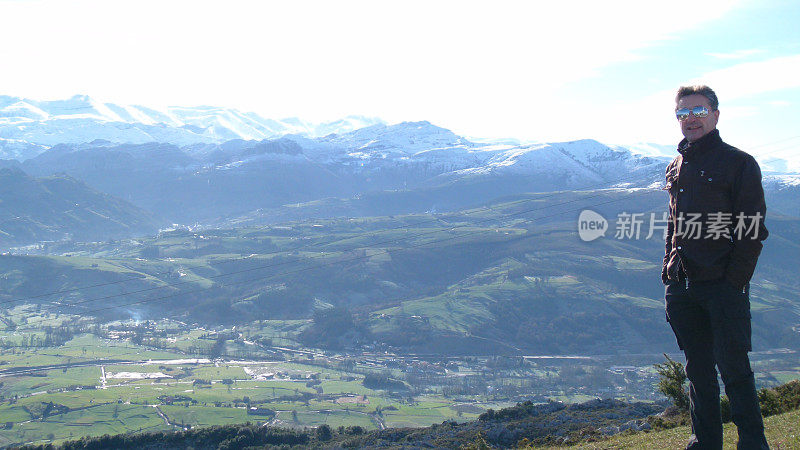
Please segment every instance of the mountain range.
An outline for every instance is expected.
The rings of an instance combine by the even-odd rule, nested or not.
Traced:
[[[178,224],[213,226],[274,223],[287,220],[349,216],[366,216],[454,210],[521,193],[621,187],[659,189],[669,156],[658,156],[666,148],[652,145],[629,148],[608,145],[592,140],[534,144],[474,142],[425,121],[387,125],[374,118],[352,117],[316,125],[297,119],[273,120],[231,109],[212,107],[154,109],[141,106],[121,106],[82,96],[60,101],[36,101],[0,95],[0,156],[0,167],[19,169],[33,177],[67,176],[86,184],[86,188],[110,195],[150,214],[160,227]],[[789,173],[770,173],[764,177],[772,211],[793,215],[800,214],[797,198],[800,175]],[[19,233],[33,239],[41,234],[30,229]],[[8,210],[5,214],[16,217],[22,212]],[[18,243],[26,241],[20,237],[6,241]]]
[[[51,240],[50,254],[81,254],[93,263],[76,257],[0,256],[6,286],[0,298],[27,298],[47,292],[75,291],[73,301],[90,301],[92,297],[74,289],[87,277],[109,288],[110,318],[137,308],[136,314],[154,318],[179,310],[189,320],[238,323],[246,319],[310,319],[320,307],[347,308],[356,313],[359,326],[338,336],[316,321],[294,337],[315,346],[343,347],[355,340],[373,339],[415,351],[605,352],[629,349],[651,351],[670,337],[664,325],[657,271],[664,245],[659,239],[626,241],[608,238],[590,244],[579,242],[575,228],[579,209],[593,209],[612,221],[621,212],[661,213],[665,208],[664,169],[671,157],[585,140],[556,143],[476,142],[425,121],[390,124],[353,118],[314,127],[300,120],[272,121],[222,108],[175,108],[163,114],[143,107],[119,107],[78,96],[65,102],[36,102],[0,96],[0,139],[5,139],[6,159],[0,160],[0,246],[5,250]],[[765,176],[771,236],[754,283],[761,294],[754,298],[755,338],[768,347],[797,346],[796,282],[785,261],[797,259],[800,174],[770,173]],[[134,308],[115,286],[128,272],[136,273],[127,289],[159,288]],[[580,325],[599,317],[603,322],[587,329]],[[73,312],[90,315],[92,308],[86,305]],[[125,237],[138,238],[124,243],[108,241]]]
[[[350,131],[381,122],[379,119],[355,116],[324,123],[313,123],[295,118],[278,120],[266,119],[253,112],[244,113],[234,109],[208,106],[192,107],[169,107],[162,110],[136,105],[121,105],[98,101],[88,96],[79,95],[63,100],[43,101],[0,95],[0,158],[28,159],[56,144],[89,142],[99,138],[117,143],[130,143],[167,142],[182,146],[200,143],[219,143],[234,139],[257,140],[293,133],[299,133],[313,137]]]
[[[182,147],[170,143],[118,144],[97,140],[84,144],[60,144],[26,161],[6,160],[3,165],[20,169],[33,176],[44,177],[62,173],[83,181],[92,188],[115,196],[151,212],[168,223],[216,224],[261,210],[334,198],[356,200],[378,196],[389,196],[399,201],[382,204],[382,210],[365,210],[362,214],[419,212],[454,209],[510,194],[620,185],[645,186],[658,182],[665,163],[664,159],[638,156],[591,141],[519,146],[475,144],[426,122],[374,125],[353,132],[313,139],[294,135],[259,141],[234,140],[218,144],[198,144]],[[411,204],[402,197],[413,197]],[[265,214],[265,222],[273,221]]]
[[[244,112],[231,108],[212,106],[181,107],[177,106],[159,108],[137,105],[127,105],[103,102],[85,95],[77,95],[67,99],[43,101],[11,96],[0,95],[0,159],[26,160],[57,144],[81,144],[101,139],[120,144],[139,144],[153,142],[170,143],[181,147],[194,144],[221,143],[236,139],[255,141],[289,135],[297,135],[312,138],[327,136],[331,134],[340,135],[385,122],[378,118],[352,115],[341,119],[325,122],[313,122],[297,118],[267,119],[254,112]],[[645,156],[673,156],[674,145],[637,142],[613,147]],[[765,157],[760,161],[765,171],[781,173],[799,169],[791,152],[784,152],[780,155]],[[516,139],[489,141],[497,144],[520,145]],[[488,142],[480,139],[472,139],[477,142]]]

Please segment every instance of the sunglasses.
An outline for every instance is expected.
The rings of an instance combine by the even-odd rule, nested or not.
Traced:
[[[676,116],[679,121],[683,121],[689,118],[690,113],[698,118],[703,118],[708,116],[709,111],[706,107],[702,106],[697,106],[691,109],[683,108],[676,110]]]

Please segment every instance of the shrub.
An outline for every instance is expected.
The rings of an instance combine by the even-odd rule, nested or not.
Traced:
[[[758,393],[760,406],[764,417],[783,413],[800,408],[800,380],[795,380],[783,385],[772,388],[762,388]]]
[[[778,393],[772,389],[764,388],[758,391],[758,397],[762,415],[765,417],[777,414],[783,412],[781,402]]]
[[[324,424],[317,427],[316,432],[317,438],[321,441],[326,441],[332,438],[332,431],[329,425]]]
[[[689,397],[684,387],[687,378],[682,363],[672,360],[668,355],[664,354],[667,362],[654,364],[656,370],[660,377],[657,387],[659,391],[672,401],[675,406],[683,410],[688,410],[689,404]]]
[[[730,402],[727,396],[722,396],[720,403],[722,423],[728,423],[732,421],[732,414],[731,409]]]
[[[353,425],[355,426],[349,426],[345,429],[345,433],[349,435],[360,435],[365,433],[365,429],[362,427],[358,425]]]

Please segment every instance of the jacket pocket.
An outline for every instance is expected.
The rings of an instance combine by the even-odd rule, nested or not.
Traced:
[[[707,213],[731,213],[732,209],[732,204],[730,192],[730,183],[727,181],[724,173],[717,171],[708,171],[700,170],[695,193],[696,197],[696,205],[700,211]]]
[[[724,286],[721,290],[727,298],[723,298],[722,309],[724,316],[724,329],[727,336],[726,345],[736,349],[745,349],[747,352],[752,350],[751,340],[752,336],[751,313],[749,295],[741,291],[726,281],[724,281]]]

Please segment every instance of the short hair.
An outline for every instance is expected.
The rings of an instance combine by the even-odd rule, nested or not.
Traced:
[[[675,100],[676,104],[680,101],[680,99],[686,96],[697,94],[701,95],[708,99],[710,105],[713,110],[718,110],[719,102],[716,93],[711,88],[706,85],[694,85],[692,86],[681,86],[678,90]]]

